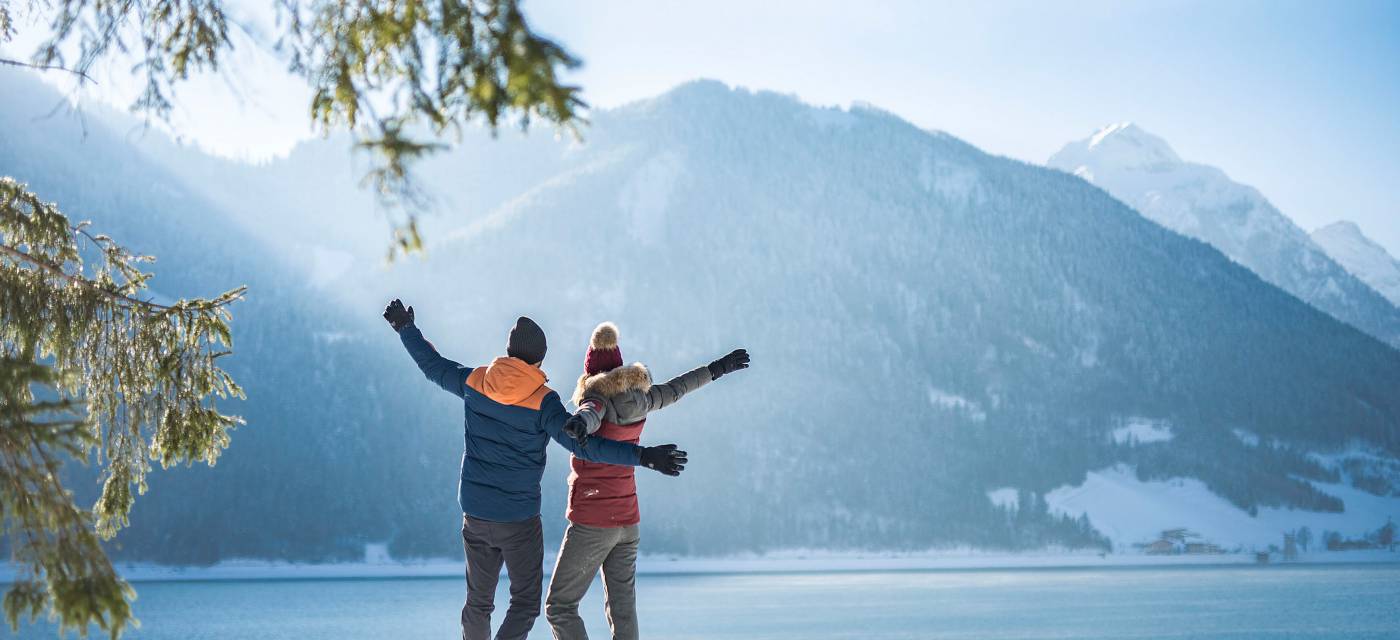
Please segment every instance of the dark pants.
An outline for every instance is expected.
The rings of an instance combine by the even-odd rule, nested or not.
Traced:
[[[491,617],[501,567],[504,562],[510,579],[510,604],[506,617],[496,635],[497,640],[525,640],[541,610],[543,548],[540,516],[517,522],[495,522],[464,516],[462,533],[467,562],[467,599],[461,615],[463,640],[489,640]]]

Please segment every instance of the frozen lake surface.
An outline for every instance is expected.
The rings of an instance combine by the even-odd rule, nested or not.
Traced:
[[[645,637],[670,639],[954,638],[958,639],[1067,638],[1348,638],[1400,638],[1400,565],[1279,565],[1269,566],[744,574],[639,576],[640,613]],[[270,580],[138,583],[137,612],[143,627],[126,637],[150,640],[250,639],[459,638],[457,619],[465,587],[459,579],[416,579]],[[583,605],[592,638],[607,638],[600,584],[595,583]],[[53,638],[54,628],[44,623],[20,629],[21,638]],[[498,622],[508,599],[504,580],[497,598]],[[529,638],[551,638],[542,617]]]

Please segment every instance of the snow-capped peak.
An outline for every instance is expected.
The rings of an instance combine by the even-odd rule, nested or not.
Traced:
[[[1311,237],[1251,187],[1235,182],[1218,168],[1182,160],[1164,140],[1128,122],[1106,126],[1087,138],[1071,142],[1048,160],[1048,166],[1086,179],[1160,225],[1211,244],[1228,257],[1256,272],[1265,280],[1324,311],[1391,344],[1400,347],[1400,270],[1393,259],[1372,243],[1364,242],[1355,227],[1334,230],[1338,239],[1330,245],[1324,229]]]
[[[1355,223],[1348,221],[1339,221],[1313,231],[1311,235],[1314,242],[1345,269],[1378,291],[1393,304],[1400,308],[1400,263],[1380,245],[1368,238]]]
[[[1361,241],[1371,244],[1369,238],[1364,234],[1356,223],[1348,220],[1340,220],[1320,227],[1312,232],[1313,237],[1322,236]]]
[[[1102,128],[1086,139],[1069,143],[1050,159],[1049,165],[1080,175],[1092,181],[1095,175],[1108,171],[1139,170],[1157,171],[1170,169],[1183,163],[1179,157],[1163,139],[1144,130],[1131,122],[1125,121]]]
[[[1116,133],[1127,131],[1131,134],[1133,130],[1142,131],[1137,126],[1130,121],[1123,122],[1114,124],[1103,127],[1090,137],[1089,144],[1090,148],[1094,148],[1103,142],[1107,138]]]

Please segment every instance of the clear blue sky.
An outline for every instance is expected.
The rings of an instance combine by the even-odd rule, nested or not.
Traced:
[[[693,77],[709,77],[752,88],[785,91],[819,104],[874,103],[927,128],[944,130],[989,151],[1041,164],[1070,139],[1086,137],[1102,125],[1129,119],[1168,140],[1183,158],[1221,167],[1235,179],[1255,186],[1307,230],[1344,217],[1358,222],[1366,232],[1400,256],[1400,2],[1321,1],[965,2],[756,2],[708,0],[704,2],[529,0],[524,4],[539,29],[559,39],[586,62],[577,76],[593,105],[609,106],[652,95]]]
[[[654,95],[688,80],[703,76],[750,88],[783,91],[824,106],[868,101],[930,129],[946,131],[992,152],[1040,164],[1068,140],[1086,137],[1103,125],[1129,119],[1165,139],[1186,159],[1219,166],[1237,180],[1257,187],[1305,230],[1348,218],[1400,256],[1400,1],[1270,1],[1008,2],[703,0],[524,0],[524,6],[538,29],[558,39],[586,62],[575,77],[594,106],[607,107]],[[308,135],[305,86],[279,72],[280,61],[242,45],[233,64],[243,83],[232,95],[224,79],[197,79],[180,92],[179,133],[222,154],[256,156],[283,151]],[[95,92],[125,108],[140,87],[125,64],[115,64]],[[272,0],[228,0],[237,19],[265,31],[270,29]],[[33,44],[22,25],[16,46]]]

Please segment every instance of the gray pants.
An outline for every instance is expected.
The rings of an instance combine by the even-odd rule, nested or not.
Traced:
[[[546,601],[546,615],[557,640],[586,640],[587,635],[583,621],[578,614],[578,606],[601,567],[603,575],[607,616],[614,640],[634,640],[638,638],[635,590],[635,572],[639,541],[639,531],[636,525],[618,528],[600,528],[571,523],[567,529],[553,573]]]
[[[538,516],[518,522],[500,523],[464,516],[462,533],[467,562],[467,597],[461,616],[462,640],[489,640],[491,617],[501,567],[504,562],[510,578],[510,605],[505,618],[496,636],[497,640],[525,640],[540,612],[543,552],[541,521]]]

